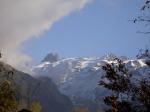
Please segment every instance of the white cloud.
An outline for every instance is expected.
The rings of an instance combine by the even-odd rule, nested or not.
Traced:
[[[20,46],[22,43],[30,38],[35,37],[40,37],[38,36],[46,30],[47,30],[57,21],[63,17],[76,10],[79,10],[83,8],[90,0],[0,0],[0,51],[1,49],[4,55],[4,60],[7,60],[7,62],[15,66],[20,67],[20,62],[23,66],[22,62],[23,63],[31,60],[31,58],[21,52],[21,50]]]

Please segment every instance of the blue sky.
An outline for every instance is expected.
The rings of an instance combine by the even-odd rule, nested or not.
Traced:
[[[73,12],[69,15],[58,21],[47,31],[44,34],[40,35],[43,38],[33,38],[29,40],[24,43],[23,48],[24,52],[28,54],[36,60],[39,61],[49,52],[57,52],[60,56],[65,58],[70,57],[88,57],[93,56],[95,57],[102,56],[108,53],[113,53],[117,55],[124,55],[129,57],[134,58],[140,48],[145,48],[146,45],[148,45],[148,41],[149,35],[141,34],[135,32],[141,30],[146,30],[139,24],[134,24],[128,20],[132,19],[140,14],[140,8],[142,5],[143,1],[139,0],[94,0],[94,1],[81,10]]]

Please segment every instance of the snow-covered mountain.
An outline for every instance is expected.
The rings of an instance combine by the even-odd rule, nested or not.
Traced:
[[[103,101],[103,97],[109,94],[109,91],[102,87],[98,85],[99,82],[104,73],[104,72],[101,67],[107,63],[109,63],[113,62],[113,59],[117,57],[111,55],[101,58],[96,58],[92,57],[88,58],[73,58],[61,59],[57,61],[52,63],[49,61],[42,62],[42,63],[34,67],[33,70],[37,75],[49,77],[56,83],[60,91],[64,94],[70,97],[71,100],[73,101],[74,105],[79,106],[87,107],[93,110],[96,109],[100,108],[104,106]],[[133,71],[137,74],[144,74],[142,73],[149,70],[148,66],[145,63],[145,59],[129,60],[126,59],[128,58],[122,57],[123,58],[126,65],[131,72]]]

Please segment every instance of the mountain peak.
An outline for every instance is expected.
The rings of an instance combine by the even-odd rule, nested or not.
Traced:
[[[49,53],[49,55],[48,53],[42,61],[43,62],[48,62],[53,63],[58,61],[59,59],[59,57],[57,53]]]
[[[132,60],[128,59],[124,56],[117,56],[113,54],[109,54],[105,56],[101,58],[102,57],[98,57],[78,58],[70,58],[60,59],[56,62],[51,63],[49,62],[44,62],[34,67],[33,72],[38,75],[39,73],[40,75],[49,77],[55,82],[59,90],[64,94],[70,98],[75,106],[82,106],[86,107],[90,109],[94,112],[99,108],[103,108],[105,106],[102,101],[105,95],[110,93],[107,90],[101,86],[97,85],[103,76],[105,74],[103,70],[101,69],[103,65],[110,63],[116,63],[115,59],[118,58],[122,60],[129,71],[130,72],[134,72],[134,77],[138,77],[139,78],[143,76],[146,71],[146,73],[150,72],[148,67],[145,63],[146,59],[138,59]]]

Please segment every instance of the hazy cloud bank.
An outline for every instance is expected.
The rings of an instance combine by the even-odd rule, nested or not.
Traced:
[[[10,64],[21,69],[22,68],[29,62],[31,61],[31,58],[25,54],[21,52],[21,45],[22,43],[30,38],[35,37],[40,37],[38,36],[46,30],[47,30],[57,21],[63,17],[74,11],[82,9],[90,0],[0,0],[0,50],[3,52],[4,56],[3,56],[5,61],[6,61]]]

